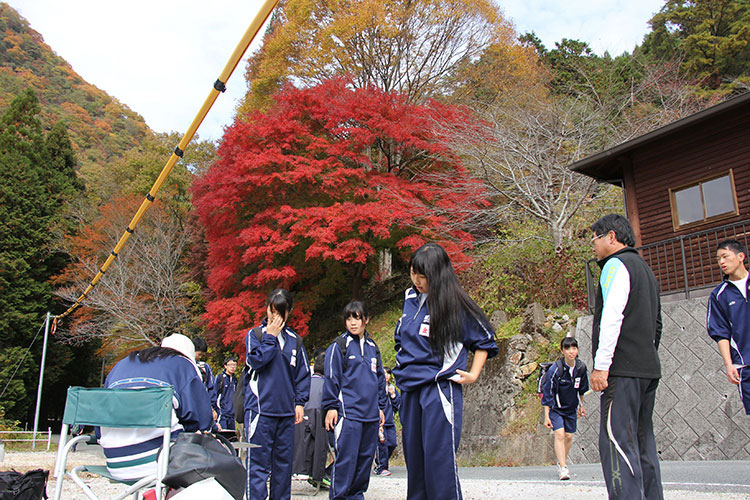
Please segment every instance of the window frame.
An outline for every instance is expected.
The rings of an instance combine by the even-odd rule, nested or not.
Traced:
[[[673,228],[674,232],[676,232],[714,222],[738,216],[739,212],[736,188],[733,172],[731,168],[721,173],[699,179],[699,180],[668,189]],[[680,225],[679,222],[676,199],[676,192],[691,188],[696,186],[700,186],[704,183],[727,176],[729,177],[734,207],[733,211],[717,215],[692,222]],[[704,216],[706,212],[706,208],[703,188],[700,187],[701,200]]]

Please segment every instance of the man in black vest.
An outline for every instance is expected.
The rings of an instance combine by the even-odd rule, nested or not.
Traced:
[[[659,286],[653,273],[644,260],[633,247],[635,241],[631,225],[625,217],[614,213],[601,218],[590,227],[593,232],[592,242],[594,253],[602,270],[596,300],[592,337],[593,371],[590,378],[591,390],[602,391],[599,449],[603,472],[610,499],[630,500],[634,499],[663,500],[663,493],[652,420],[656,391],[661,374],[658,350],[662,329]]]

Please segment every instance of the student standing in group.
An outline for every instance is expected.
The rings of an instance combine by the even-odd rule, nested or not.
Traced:
[[[304,415],[304,407],[309,395],[310,381],[309,364],[301,338],[286,324],[293,305],[292,293],[283,289],[276,289],[268,297],[266,303],[267,318],[257,327],[248,332],[246,338],[247,363],[250,370],[245,391],[245,429],[247,442],[260,446],[249,450],[247,469],[248,476],[246,498],[253,500],[263,500],[269,496],[266,484],[270,474],[270,499],[275,500],[289,499],[291,495],[291,484],[294,444],[294,424],[302,422]]]
[[[380,428],[378,433],[379,439],[375,460],[375,474],[381,476],[391,476],[389,469],[389,460],[397,446],[397,436],[394,415],[399,411],[401,403],[401,398],[400,393],[393,383],[392,373],[390,369],[384,367],[385,380],[386,386],[386,407],[384,411],[385,422]]]
[[[235,430],[235,419],[233,399],[237,386],[237,381],[235,374],[237,367],[237,360],[233,355],[225,359],[223,372],[216,377],[214,385],[217,397],[216,406],[218,410],[217,425],[219,430]]]
[[[708,305],[707,322],[708,334],[716,342],[725,367],[725,372],[730,383],[737,385],[746,414],[750,415],[750,347],[750,304],[748,300],[748,272],[744,263],[747,254],[744,246],[736,240],[725,240],[718,244],[717,260],[725,279],[711,294]]]
[[[204,360],[207,356],[207,343],[202,337],[194,337],[192,340],[195,350],[195,362],[200,371],[202,380],[206,388],[208,394],[215,427],[218,417],[217,397],[215,389],[215,379],[210,365]]]
[[[662,329],[659,286],[651,269],[634,248],[635,240],[630,222],[620,214],[608,214],[591,225],[593,250],[602,271],[595,304],[592,334],[592,351],[594,366],[590,378],[591,390],[601,391],[599,451],[604,477],[610,500],[629,500],[634,499],[657,500],[664,499],[652,419],[656,392],[661,374],[658,350]]]
[[[396,366],[392,371],[403,395],[400,415],[403,431],[403,445],[408,477],[407,499],[412,500],[462,499],[462,495],[457,471],[456,454],[461,434],[463,401],[461,385],[476,382],[487,359],[496,355],[498,351],[493,330],[480,308],[461,287],[447,253],[438,244],[428,243],[416,250],[410,260],[410,270],[413,287],[406,290],[402,316],[395,330]],[[470,372],[465,371],[469,350],[475,352]]]
[[[379,349],[365,330],[370,318],[364,302],[352,301],[344,307],[345,332],[335,340],[327,350],[325,360],[325,384],[322,407],[326,413],[325,422],[326,429],[334,431],[336,456],[333,468],[329,493],[329,499],[363,499],[369,484],[370,470],[377,443],[379,426],[384,422],[383,410],[386,404],[384,375]]]
[[[572,438],[577,429],[577,417],[585,416],[584,395],[589,388],[586,364],[578,359],[578,343],[574,337],[564,337],[560,344],[561,356],[549,369],[542,391],[542,403],[544,411],[544,425],[554,431],[554,447],[560,480],[570,480],[570,474],[567,464],[567,458],[572,445]]]

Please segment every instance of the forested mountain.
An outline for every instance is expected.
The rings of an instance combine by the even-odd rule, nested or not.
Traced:
[[[44,41],[42,35],[31,28],[28,22],[6,3],[0,3],[0,109],[6,109],[14,98],[27,88],[33,89],[38,96],[41,106],[40,118],[45,129],[50,130],[53,124],[61,120],[65,122],[76,156],[84,174],[95,164],[101,164],[140,144],[151,132],[142,117],[103,91],[83,80],[64,59],[57,55]]]

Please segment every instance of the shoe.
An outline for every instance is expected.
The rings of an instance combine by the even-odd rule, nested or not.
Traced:
[[[331,484],[330,478],[326,477],[324,477],[319,481],[317,481],[311,478],[307,480],[309,484],[316,488],[329,489]]]
[[[563,467],[559,467],[559,479],[562,480],[568,480],[570,479],[570,475],[569,470],[566,466],[561,466]]]
[[[385,469],[384,469],[380,471],[376,471],[376,473],[375,474],[379,476],[388,477],[392,475],[392,474],[389,470]]]

